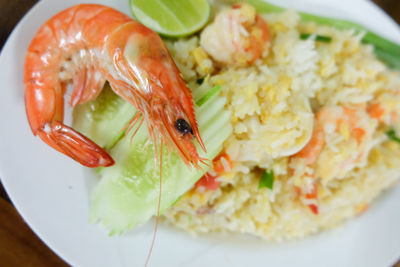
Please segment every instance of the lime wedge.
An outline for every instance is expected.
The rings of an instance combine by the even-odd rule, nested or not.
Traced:
[[[162,35],[172,37],[182,37],[193,33],[202,28],[207,23],[210,12],[210,5],[208,0],[130,0],[131,11],[136,19],[146,26]]]

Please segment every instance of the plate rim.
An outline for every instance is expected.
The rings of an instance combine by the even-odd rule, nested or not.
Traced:
[[[3,170],[0,162],[0,180],[12,203],[18,212],[25,222],[42,241],[44,243],[55,253],[67,263],[76,266],[80,266],[79,262],[75,262],[74,259],[66,257],[65,253],[59,250],[57,245],[50,241],[44,235],[38,226],[25,216],[23,211],[24,209],[22,204],[15,198],[13,193],[9,189],[7,179],[3,174]],[[0,52],[0,65],[1,65],[4,52],[11,41],[9,40],[14,40],[14,36],[16,32],[21,30],[22,25],[26,23],[29,18],[33,16],[34,12],[43,6],[46,6],[50,0],[42,0],[35,3],[32,7],[21,19],[14,28],[8,37],[2,48]],[[364,2],[364,4],[372,6],[375,10],[380,12],[384,16],[392,22],[393,24],[398,26],[396,22],[387,14],[381,8],[371,1],[363,0],[357,0],[360,2]],[[397,27],[398,32],[400,33],[400,28]],[[399,250],[398,256],[400,256],[400,252]],[[398,258],[397,256],[393,262]],[[60,0],[61,2],[66,0]],[[373,201],[376,202],[376,200]]]

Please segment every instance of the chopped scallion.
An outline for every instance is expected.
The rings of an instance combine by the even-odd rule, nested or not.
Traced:
[[[386,133],[389,138],[394,141],[398,143],[400,143],[400,139],[396,134],[395,130],[393,129],[390,130],[386,132]]]
[[[257,187],[261,188],[265,187],[271,189],[271,190],[273,189],[274,179],[274,174],[273,170],[269,171],[265,170],[264,171],[261,178],[259,182],[259,186]]]
[[[319,35],[315,35],[315,41],[323,42],[327,43],[331,42],[332,38],[328,36]],[[300,39],[302,40],[306,40],[312,36],[312,34],[311,34],[304,33],[300,35]]]

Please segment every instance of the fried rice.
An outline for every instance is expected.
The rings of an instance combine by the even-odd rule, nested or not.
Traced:
[[[397,183],[400,170],[400,145],[388,138],[387,131],[391,128],[400,132],[400,79],[398,73],[390,70],[375,57],[372,46],[361,44],[362,33],[356,34],[350,30],[343,31],[302,21],[295,11],[289,10],[283,13],[262,15],[268,25],[270,33],[270,45],[264,49],[261,58],[245,66],[220,65],[201,45],[200,35],[167,41],[167,46],[190,88],[202,87],[206,89],[219,84],[222,88],[221,93],[227,100],[226,109],[230,110],[233,132],[224,145],[224,152],[228,155],[232,165],[229,170],[215,176],[219,187],[211,189],[197,185],[185,194],[176,204],[163,214],[163,220],[193,234],[212,232],[228,232],[252,234],[270,240],[282,240],[298,238],[336,226],[346,220],[362,214],[381,193]],[[320,122],[324,140],[322,150],[313,164],[309,164],[299,153],[311,141],[317,130]],[[260,187],[260,180],[266,171],[272,171],[274,176],[273,187]],[[320,114],[322,110],[328,110],[328,115],[338,119],[337,125],[328,124]],[[351,110],[356,122],[342,123],[344,114],[340,110]],[[316,35],[331,37],[330,42],[320,42],[315,40]],[[361,128],[361,139],[354,138],[354,132]],[[307,39],[298,38],[303,33],[313,34]]]

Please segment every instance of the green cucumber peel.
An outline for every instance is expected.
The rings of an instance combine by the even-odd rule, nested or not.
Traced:
[[[327,43],[331,42],[332,38],[328,36],[319,35],[315,35],[315,41],[323,42]],[[310,37],[314,35],[312,34],[302,33],[304,34],[300,34],[300,39],[302,40],[306,40],[310,38]]]
[[[219,93],[222,87],[220,85],[216,85],[210,89],[207,93],[198,100],[196,101],[196,105],[200,107],[205,104],[208,100],[214,96]]]

